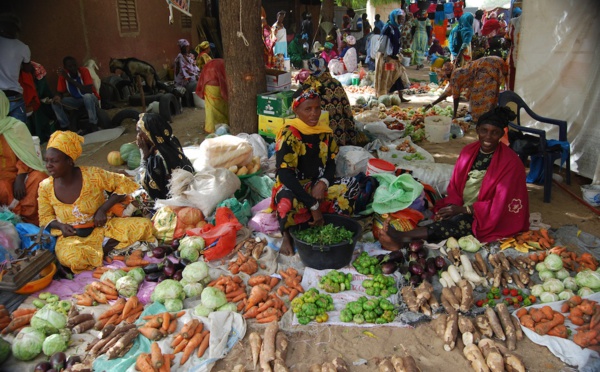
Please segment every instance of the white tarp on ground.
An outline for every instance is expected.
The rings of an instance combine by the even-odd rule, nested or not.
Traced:
[[[583,176],[600,181],[600,158],[600,125],[597,112],[600,101],[600,50],[597,43],[600,38],[600,5],[597,0],[557,0],[535,1],[523,1],[522,27],[518,53],[519,57],[516,78],[515,90],[537,114],[547,117],[566,120],[568,124],[568,138],[571,144],[571,169]],[[522,119],[526,125],[545,129],[544,125],[539,124],[525,115]],[[549,138],[558,139],[558,131],[552,131]]]

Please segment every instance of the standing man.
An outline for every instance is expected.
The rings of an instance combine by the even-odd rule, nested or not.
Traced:
[[[275,42],[274,47],[274,55],[283,54],[284,58],[288,58],[287,51],[287,33],[283,22],[286,16],[286,12],[282,10],[277,13],[277,20],[272,27],[273,37]]]
[[[384,23],[380,18],[381,17],[380,14],[376,14],[375,17],[374,27],[379,28],[380,32],[382,30],[385,24]]]
[[[64,107],[76,109],[85,106],[88,114],[88,118],[92,131],[97,130],[97,109],[100,97],[94,86],[89,72],[86,68],[78,67],[77,63],[74,57],[68,56],[63,59],[63,67],[58,70],[59,77],[57,89],[57,94],[53,99],[52,107],[57,117],[61,130],[66,130],[69,126],[69,119],[64,110]]]
[[[20,30],[20,20],[16,15],[8,13],[0,14],[0,88],[5,94],[9,101],[9,110],[8,115],[17,119],[23,122],[27,122],[27,118],[25,108],[25,103],[23,97],[23,89],[19,82],[19,76],[21,69],[26,72],[32,72],[33,70],[30,60],[31,53],[29,47],[21,41],[17,39],[17,35]]]

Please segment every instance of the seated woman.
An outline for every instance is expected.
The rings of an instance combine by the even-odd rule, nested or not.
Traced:
[[[154,241],[151,220],[144,218],[130,217],[122,218],[110,216],[110,209],[140,187],[124,175],[109,172],[95,167],[78,167],[73,163],[81,155],[83,138],[75,133],[67,131],[57,131],[48,140],[46,155],[46,168],[50,176],[40,184],[38,200],[41,226],[50,225],[53,234],[58,235],[55,252],[60,264],[76,273],[102,266],[103,257],[113,249],[123,249],[138,241]],[[110,193],[109,197],[105,197],[105,192]]]
[[[294,93],[292,106],[297,118],[286,122],[286,126],[277,134],[276,145],[276,182],[273,188],[271,206],[276,213],[284,237],[280,252],[288,255],[293,253],[291,238],[288,230],[290,226],[308,222],[318,225],[323,223],[322,213],[352,214],[360,191],[360,185],[356,178],[335,178],[335,158],[338,152],[338,146],[333,137],[333,132],[328,123],[320,120],[321,110],[320,96],[313,88],[304,86]]]
[[[343,49],[340,54],[339,59],[331,59],[329,63],[328,62],[328,67],[332,74],[337,75],[341,75],[347,73],[351,73],[356,71],[358,67],[358,58],[356,48],[355,49],[356,40],[354,36],[348,35],[342,42]]]
[[[39,183],[47,177],[43,163],[36,153],[31,135],[25,123],[8,115],[10,107],[10,103],[4,92],[0,90],[0,205],[9,206],[12,212],[20,216],[24,222],[39,225],[37,195]]]
[[[461,152],[448,187],[448,195],[436,203],[434,210],[436,214],[436,221],[425,227],[420,227],[407,232],[400,232],[389,228],[389,223],[384,223],[384,227],[379,236],[382,247],[389,250],[398,250],[404,242],[421,239],[425,239],[429,242],[437,242],[452,237],[458,238],[467,235],[473,235],[482,242],[491,242],[529,229],[529,208],[525,169],[517,154],[500,141],[508,124],[509,120],[513,120],[516,116],[508,107],[496,107],[479,118],[476,129],[479,141],[466,146]]]
[[[323,51],[321,52],[320,57],[324,59],[326,63],[329,63],[332,59],[337,58],[337,54],[334,49],[333,51],[334,44],[328,41],[324,43]]]
[[[179,141],[172,133],[172,129],[168,122],[163,119],[160,115],[152,113],[141,114],[140,119],[137,124],[137,135],[136,142],[142,153],[143,161],[146,167],[142,167],[142,185],[144,188],[153,199],[166,199],[168,195],[168,185],[173,170],[179,168],[186,170],[190,172],[195,172],[190,161],[183,152],[182,148]]]
[[[181,39],[177,42],[181,52],[177,56],[174,62],[175,84],[178,86],[186,88],[188,84],[193,83],[195,84],[198,78],[199,69],[195,62],[194,57],[189,51],[190,43],[185,39]]]

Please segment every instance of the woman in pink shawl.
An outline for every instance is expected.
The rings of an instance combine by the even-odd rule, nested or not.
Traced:
[[[379,238],[383,248],[390,250],[398,250],[405,241],[425,239],[429,242],[437,242],[452,237],[458,238],[471,234],[483,242],[491,242],[529,229],[529,208],[526,184],[526,173],[523,164],[515,152],[500,142],[509,121],[517,116],[507,107],[496,107],[480,117],[476,129],[479,141],[466,146],[461,152],[448,187],[448,196],[438,201],[434,209],[436,221],[425,227],[420,227],[408,232],[400,232],[395,230],[386,222]]]

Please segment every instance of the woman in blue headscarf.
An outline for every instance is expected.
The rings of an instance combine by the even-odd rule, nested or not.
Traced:
[[[460,18],[457,26],[451,31],[449,39],[449,47],[453,61],[455,61],[455,66],[460,66],[463,64],[463,60],[471,60],[471,42],[473,35],[473,24],[474,16],[470,13],[465,13]]]
[[[378,97],[392,92],[397,91],[403,103],[408,101],[402,96],[402,90],[408,88],[410,83],[404,67],[398,57],[401,47],[401,35],[400,28],[404,21],[404,10],[397,8],[390,13],[388,21],[381,31],[380,40],[380,44],[384,43],[387,45],[380,45],[380,50],[376,57],[375,80],[375,89]]]

